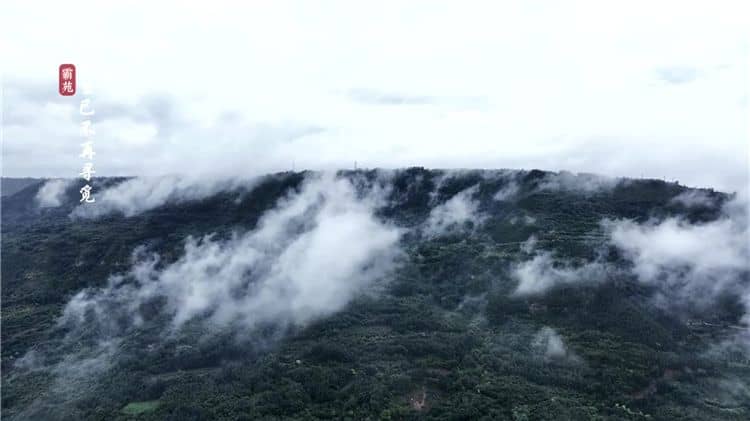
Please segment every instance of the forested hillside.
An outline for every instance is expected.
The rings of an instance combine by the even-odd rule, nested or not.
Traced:
[[[79,204],[78,182],[56,180],[30,186],[2,199],[2,412],[5,419],[120,419],[165,420],[218,419],[482,419],[503,420],[665,419],[750,420],[750,360],[747,210],[734,195],[657,180],[612,179],[594,175],[532,171],[448,171],[414,169],[341,171],[335,174],[286,172],[248,180],[185,180],[178,178],[95,179],[96,204]]]
[[[31,178],[15,178],[3,177],[0,180],[0,189],[2,196],[9,196],[33,184],[38,183],[44,180],[39,179]]]

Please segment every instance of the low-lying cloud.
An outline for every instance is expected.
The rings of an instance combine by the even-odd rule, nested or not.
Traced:
[[[709,194],[704,190],[691,189],[685,191],[674,197],[671,201],[673,203],[677,203],[689,208],[694,207],[713,207],[718,203],[708,195]]]
[[[464,190],[456,194],[445,202],[434,207],[431,211],[425,225],[424,231],[427,236],[432,237],[440,236],[455,231],[461,230],[467,222],[471,222],[478,223],[483,219],[479,212],[479,202],[474,196],[477,190],[476,186]]]
[[[35,196],[35,200],[40,208],[58,207],[62,204],[67,188],[72,185],[73,180],[67,179],[52,179],[44,183]]]
[[[747,212],[744,204],[735,201],[725,205],[721,218],[708,222],[691,223],[683,218],[675,217],[640,224],[629,220],[605,221],[604,225],[611,237],[611,241],[632,264],[633,272],[641,282],[658,287],[664,304],[676,303],[692,305],[711,304],[719,295],[726,293],[746,295],[749,290],[748,282],[749,258]]]
[[[543,358],[545,362],[570,363],[577,363],[581,361],[579,357],[567,347],[561,335],[554,329],[546,325],[538,331],[534,337],[532,343],[532,348]]]
[[[16,414],[18,419],[44,419],[62,407],[74,408],[94,392],[94,386],[121,358],[128,358],[121,348],[129,346],[132,339],[146,334],[156,338],[155,348],[168,349],[172,340],[180,338],[199,341],[214,335],[228,335],[242,341],[262,345],[282,336],[289,328],[300,327],[341,310],[358,295],[376,293],[386,282],[399,257],[401,229],[383,222],[374,215],[386,196],[378,186],[355,186],[349,180],[329,174],[310,175],[297,191],[279,200],[275,208],[266,212],[253,230],[222,239],[213,234],[186,240],[182,256],[171,262],[141,246],[133,251],[133,266],[125,273],[111,276],[104,287],[82,290],[67,303],[56,327],[64,332],[59,341],[29,352],[17,361],[15,367],[23,372],[44,370],[54,376],[43,395]],[[186,189],[176,191],[198,197],[206,191]],[[153,196],[161,198],[175,191],[171,185]],[[132,211],[159,202],[155,200],[131,207]],[[113,191],[132,193],[131,187]],[[111,202],[125,206],[122,199]]]
[[[497,191],[493,197],[494,200],[501,201],[510,201],[516,197],[520,190],[520,186],[516,182],[511,180],[507,184]]]
[[[95,218],[107,215],[118,214],[130,217],[169,203],[181,203],[194,200],[204,199],[222,191],[232,190],[241,187],[251,187],[255,181],[237,179],[209,177],[203,178],[171,175],[155,177],[140,177],[132,178],[111,187],[95,195],[95,202],[77,206],[71,214],[72,217],[89,218]]]
[[[744,314],[733,328],[731,336],[717,344],[711,352],[729,349],[739,349],[750,350],[750,233],[748,229],[748,203],[744,197],[736,197],[723,205],[720,217],[712,221],[691,223],[683,218],[675,217],[639,224],[629,220],[607,221],[603,224],[610,234],[612,242],[632,265],[632,271],[640,282],[655,287],[657,291],[655,298],[655,304],[680,316],[687,311],[711,309],[729,297],[744,307]],[[690,201],[696,200],[695,196],[687,195]]]
[[[562,171],[558,173],[552,173],[546,174],[539,184],[538,189],[542,191],[560,191],[573,192],[587,195],[611,190],[618,185],[628,181],[625,179],[616,178],[593,174],[583,173],[574,174],[567,171]]]
[[[559,285],[570,284],[603,282],[607,277],[610,270],[607,265],[597,260],[577,264],[567,261],[559,261],[551,251],[536,249],[538,241],[535,236],[531,236],[528,240],[521,244],[520,248],[522,252],[534,255],[531,259],[514,265],[511,274],[518,282],[513,294],[518,296],[541,294]]]
[[[142,323],[146,316],[138,310],[141,306],[158,299],[164,300],[164,309],[175,329],[194,319],[201,319],[214,325],[225,326],[237,323],[248,329],[268,325],[302,325],[340,310],[359,293],[366,290],[391,269],[398,251],[399,229],[381,222],[372,215],[379,197],[359,199],[350,181],[324,176],[306,181],[300,192],[282,200],[277,207],[263,216],[255,230],[221,241],[210,235],[199,239],[190,238],[186,241],[184,255],[175,262],[163,266],[159,255],[144,256],[143,250],[135,254],[137,262],[129,273],[111,278],[107,286],[101,289],[82,291],[65,308],[64,319],[82,320],[87,313],[100,314],[107,319],[116,313],[129,315],[134,324]]]

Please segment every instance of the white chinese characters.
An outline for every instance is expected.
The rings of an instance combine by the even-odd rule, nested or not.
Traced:
[[[95,199],[92,195],[92,187],[88,184],[91,180],[96,171],[94,169],[93,158],[95,154],[92,139],[95,133],[94,127],[90,117],[94,115],[95,111],[92,105],[91,100],[88,96],[90,93],[89,87],[84,87],[83,92],[87,97],[81,100],[79,108],[80,115],[87,118],[80,123],[80,133],[84,140],[81,144],[82,150],[79,156],[88,161],[84,163],[79,176],[88,182],[80,190],[81,197],[80,202],[85,203],[94,203]]]

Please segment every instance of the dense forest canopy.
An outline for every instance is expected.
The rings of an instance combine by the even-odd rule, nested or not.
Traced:
[[[533,170],[408,170],[355,170],[334,173],[286,172],[250,179],[213,180],[181,177],[96,178],[93,185],[98,193],[95,204],[80,204],[76,181],[44,179],[2,198],[2,414],[9,419],[505,419],[750,419],[750,292],[747,209],[740,196],[658,180],[608,178],[595,175]]]

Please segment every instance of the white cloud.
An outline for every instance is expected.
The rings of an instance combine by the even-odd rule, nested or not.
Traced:
[[[479,223],[483,219],[478,210],[479,204],[478,200],[473,197],[477,190],[476,186],[474,186],[459,192],[442,204],[433,207],[425,224],[424,231],[427,236],[439,236],[451,232],[462,230],[467,222]]]
[[[750,270],[749,239],[746,210],[733,210],[730,204],[721,218],[709,222],[692,224],[680,218],[669,218],[662,221],[652,221],[642,224],[627,220],[605,222],[604,226],[609,232],[612,244],[619,248],[633,264],[633,271],[642,282],[659,287],[672,300],[680,300],[684,302],[701,303],[716,297],[721,293],[741,288],[742,274]]]
[[[533,252],[535,249],[537,245],[538,240],[536,236],[532,235],[524,242],[520,245],[520,250],[525,253],[529,254]]]
[[[546,362],[558,362],[577,363],[582,360],[567,347],[561,335],[553,328],[546,326],[539,330],[532,341],[532,345],[543,357]]]
[[[513,276],[519,282],[513,294],[520,295],[531,295],[544,293],[556,286],[566,284],[602,282],[606,280],[608,271],[605,265],[598,262],[589,262],[579,265],[575,265],[568,262],[561,262],[556,260],[550,251],[540,251],[533,258],[515,265],[512,271]],[[531,239],[521,246],[524,251],[529,252],[536,242]]]
[[[713,207],[717,205],[717,201],[713,199],[703,190],[696,190],[690,189],[676,196],[672,200],[672,202],[681,204],[687,207]]]
[[[517,183],[512,180],[508,180],[507,184],[500,188],[493,197],[494,200],[501,201],[507,201],[511,200],[515,198],[519,191],[519,187]]]
[[[45,182],[44,184],[38,191],[35,198],[39,207],[45,208],[50,207],[57,207],[61,205],[64,198],[64,194],[68,187],[72,185],[72,180],[68,179],[55,179]]]
[[[251,167],[260,172],[288,169],[295,160],[299,168],[349,167],[355,159],[363,166],[400,167],[406,166],[567,169],[621,176],[679,179],[683,183],[735,190],[747,187],[748,13],[742,13],[744,2],[731,1],[718,8],[707,2],[633,2],[605,6],[595,2],[480,2],[468,4],[448,2],[390,2],[367,6],[336,2],[313,6],[302,2],[281,1],[263,5],[221,1],[209,14],[200,6],[171,2],[140,2],[117,5],[81,1],[30,3],[3,1],[3,52],[7,111],[11,118],[4,123],[5,175],[72,176],[78,167],[75,98],[62,99],[49,87],[58,64],[71,61],[78,65],[81,79],[91,83],[102,114],[93,117],[99,126],[96,162],[101,175],[156,175],[222,166],[231,172]],[[169,94],[180,107],[172,114],[152,114],[154,122],[104,122],[105,104],[149,106],[138,100],[162,92]],[[323,129],[299,138],[288,134],[289,126]],[[62,103],[71,109],[62,113],[43,104]],[[66,22],[83,19],[89,24],[72,30]],[[109,107],[113,121],[123,109]],[[236,116],[234,123],[221,118],[229,112]],[[22,77],[38,89],[16,83]],[[160,130],[165,119],[174,130]],[[64,32],[67,43],[54,42]],[[256,128],[276,127],[271,133]],[[30,101],[37,94],[43,103]]]
[[[744,196],[738,196],[724,205],[721,216],[716,220],[692,223],[680,218],[671,218],[639,224],[629,220],[605,221],[603,225],[609,232],[612,242],[633,265],[632,270],[640,281],[657,288],[656,304],[668,309],[692,308],[704,309],[717,304],[720,297],[729,295],[745,306],[745,313],[739,323],[745,327],[723,345],[742,344],[750,350],[750,233],[748,229],[748,204]]]
[[[607,191],[612,189],[626,180],[591,174],[573,174],[567,171],[563,171],[558,173],[549,173],[541,180],[538,186],[538,190],[562,191],[575,192],[583,194],[589,194]]]
[[[169,203],[180,203],[188,201],[204,199],[221,191],[226,191],[241,188],[251,188],[257,179],[246,180],[211,177],[196,177],[172,175],[170,176],[142,177],[132,178],[95,194],[95,202],[80,205],[73,210],[71,217],[94,218],[111,214],[121,214],[127,217],[133,216]]]
[[[68,414],[75,413],[75,419],[83,416],[75,409],[71,410],[70,406],[90,398],[94,384],[112,367],[113,358],[118,354],[120,342],[115,340],[97,342],[91,349],[84,349],[78,343],[80,349],[75,352],[63,355],[42,355],[33,349],[29,351],[21,358],[17,360],[16,367],[22,370],[38,371],[47,376],[52,376],[51,381],[42,393],[24,406],[21,412],[16,414],[12,419],[50,419],[52,413],[62,410]],[[44,361],[46,357],[54,362]]]
[[[247,330],[262,325],[288,326],[302,325],[340,310],[352,299],[370,288],[390,270],[398,253],[399,230],[378,221],[372,213],[381,199],[376,192],[360,200],[349,181],[327,175],[307,181],[299,193],[280,201],[277,207],[264,215],[254,230],[221,242],[210,236],[186,240],[184,256],[160,269],[159,256],[144,256],[142,252],[136,253],[137,261],[128,275],[111,277],[107,286],[101,289],[84,291],[75,296],[66,307],[64,321],[80,320],[88,311],[98,315],[98,323],[111,323],[115,314],[123,314],[136,325],[142,320],[138,306],[159,297],[166,298],[166,311],[175,329],[196,318],[204,318],[215,326],[230,326],[237,322]]]

